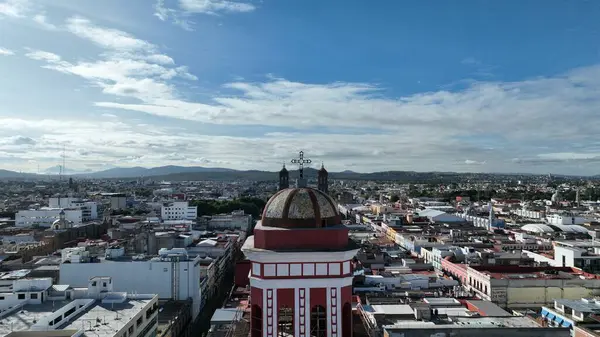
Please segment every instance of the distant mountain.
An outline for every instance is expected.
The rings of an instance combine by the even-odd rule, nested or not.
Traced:
[[[43,171],[42,174],[52,175],[56,175],[61,173],[65,175],[88,174],[87,173],[93,172],[90,170],[74,170],[68,168],[68,167],[64,170],[65,171],[61,170],[61,165],[57,165],[48,168]]]
[[[38,175],[29,173],[23,173],[7,170],[0,169],[0,179],[4,179],[23,178],[28,178],[35,177]]]
[[[231,172],[236,171],[231,169],[223,168],[194,167],[176,166],[165,166],[150,168],[139,167],[121,168],[113,168],[89,174],[85,174],[86,177],[95,178],[131,178],[144,177],[168,175],[183,173],[206,172]]]

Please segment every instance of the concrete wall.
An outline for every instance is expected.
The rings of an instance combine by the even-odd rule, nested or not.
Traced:
[[[112,277],[114,284],[114,291],[147,294],[157,294],[160,299],[174,299],[173,292],[173,284],[174,278],[178,278],[178,300],[185,300],[191,297],[194,302],[194,317],[199,313],[200,295],[200,269],[199,260],[179,262],[179,272],[177,277],[173,271],[174,262],[150,261],[114,262],[92,263],[64,263],[60,265],[60,284],[66,284],[76,287],[87,287],[89,279],[96,276],[105,276]]]

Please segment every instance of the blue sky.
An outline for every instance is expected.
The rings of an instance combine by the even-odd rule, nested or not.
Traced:
[[[265,0],[261,1],[187,0],[0,0],[0,157],[2,168],[35,172],[58,164],[63,145],[66,149],[67,167],[78,170],[97,170],[117,166],[193,165],[275,170],[300,150],[333,170],[375,171],[386,170],[509,172],[600,174],[600,100],[600,2],[589,1],[381,1],[375,6],[372,1]]]

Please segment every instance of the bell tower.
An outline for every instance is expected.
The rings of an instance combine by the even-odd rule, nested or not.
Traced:
[[[324,168],[324,164],[322,164],[321,168],[318,172],[318,189],[326,194],[328,194],[328,173],[326,169]]]
[[[280,170],[279,175],[279,190],[281,190],[289,188],[289,173],[285,166],[285,164],[283,164],[283,168]]]
[[[348,237],[349,229],[343,225],[336,203],[323,191],[302,186],[303,178],[302,165],[309,161],[301,157],[293,162],[300,164],[299,187],[285,189],[276,193],[266,204],[260,221],[255,226],[253,235],[246,239],[242,251],[251,262],[250,287],[251,317],[250,321],[251,337],[352,337],[352,291],[353,271],[351,262],[360,248]]]

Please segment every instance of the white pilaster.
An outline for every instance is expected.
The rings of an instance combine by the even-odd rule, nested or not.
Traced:
[[[331,324],[331,315],[332,311],[331,298],[331,289],[335,289],[336,288],[332,288],[328,287],[327,289],[326,287],[326,307],[327,327],[327,337],[332,337]]]
[[[338,293],[337,300],[337,337],[342,337],[342,308],[342,304],[341,287],[337,287],[337,295]]]
[[[309,337],[311,328],[310,324],[311,316],[311,311],[310,292],[310,288],[303,288],[305,292],[305,333],[301,336],[304,337]]]
[[[279,307],[277,299],[277,289],[273,289],[273,337],[276,337],[278,333],[278,321]]]
[[[268,319],[270,317],[267,305],[267,289],[261,289],[262,293],[262,297],[263,301],[262,306],[262,326],[263,324],[262,331],[262,335],[267,337],[267,333]]]
[[[304,317],[304,315],[301,315],[301,311],[304,307],[300,304],[301,299],[300,294],[300,289],[295,288],[294,291],[294,336],[300,336],[300,317]]]

